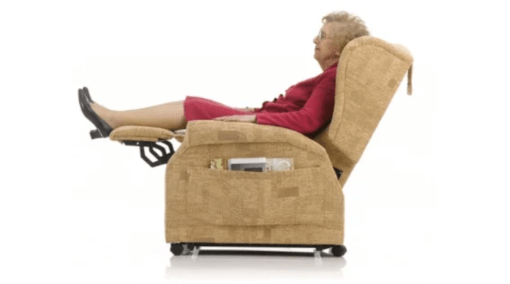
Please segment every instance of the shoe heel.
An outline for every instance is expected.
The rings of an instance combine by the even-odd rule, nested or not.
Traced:
[[[91,139],[101,138],[103,137],[100,132],[100,131],[96,129],[97,130],[91,130],[90,133]]]

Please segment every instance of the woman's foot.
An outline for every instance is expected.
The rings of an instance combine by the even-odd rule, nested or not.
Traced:
[[[91,98],[89,91],[87,87],[83,87],[83,89],[82,89],[85,96],[90,103],[94,103],[94,102]]]
[[[95,113],[109,125],[114,129],[114,125],[114,121],[112,121],[111,116],[112,111],[94,102],[91,98],[89,91],[87,87],[83,87],[82,91],[85,97],[88,101],[89,102],[92,109]]]
[[[113,128],[108,122],[108,114],[109,110],[97,104],[91,104],[86,97],[83,90],[79,89],[79,101],[81,109],[86,118],[90,120],[98,129],[90,131],[91,139],[99,138],[103,137],[104,138],[108,137],[111,132]],[[102,118],[106,118],[106,120]]]
[[[104,107],[97,103],[90,103],[90,106],[95,113],[103,120],[113,129],[117,128],[116,127],[116,124],[112,118],[112,111]]]

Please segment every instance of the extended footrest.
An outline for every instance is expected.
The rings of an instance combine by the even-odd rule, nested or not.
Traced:
[[[182,143],[185,136],[185,130],[178,130],[175,132],[165,129],[156,127],[140,126],[121,126],[112,131],[109,136],[110,140],[119,142],[129,146],[139,146],[141,158],[152,167],[155,167],[161,165],[166,164],[174,153],[175,152],[172,144],[168,141],[174,138],[178,141]],[[145,148],[148,148],[149,152],[156,158],[155,162],[151,161],[147,156],[145,152]],[[156,143],[162,143],[168,146],[169,150],[168,152],[164,147]],[[161,154],[158,153],[154,150],[158,150]],[[91,132],[91,136],[96,134]]]
[[[143,141],[122,141],[122,143],[128,146],[140,146],[140,154],[142,159],[148,164],[152,167],[155,167],[161,165],[166,164],[175,152],[172,144],[168,141],[149,142]],[[156,158],[155,162],[151,161],[146,155],[145,148],[148,148],[149,152]],[[169,152],[163,147],[156,143],[163,143],[169,147]],[[155,149],[159,150],[162,154],[156,153]]]

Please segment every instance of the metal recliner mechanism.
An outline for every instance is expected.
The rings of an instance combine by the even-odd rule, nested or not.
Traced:
[[[128,146],[140,146],[140,154],[142,159],[148,164],[152,167],[155,167],[161,165],[166,164],[175,152],[172,144],[168,141],[149,142],[145,141],[122,141],[122,143]],[[156,158],[155,162],[151,161],[146,155],[145,150],[146,146],[151,154]],[[169,147],[169,153],[163,146],[156,144],[159,142],[163,143]],[[155,151],[155,149],[159,150],[162,154],[161,155]]]

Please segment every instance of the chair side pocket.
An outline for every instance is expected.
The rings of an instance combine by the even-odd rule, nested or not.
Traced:
[[[188,217],[207,224],[221,225],[254,226],[277,225],[322,225],[324,217],[324,171],[324,167],[296,169],[291,171],[259,172],[250,172],[208,169],[209,168],[192,168],[188,170],[189,178],[186,185],[186,212]]]

